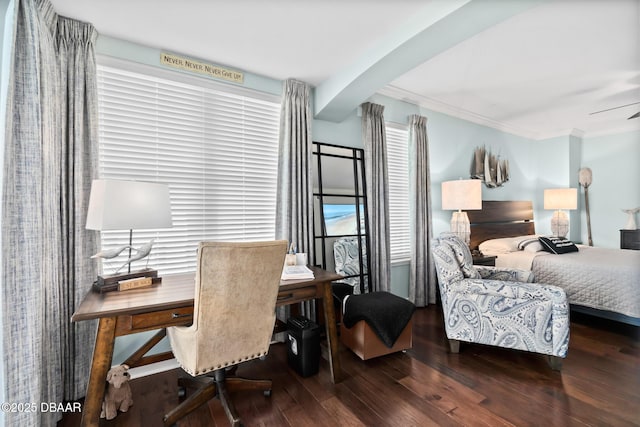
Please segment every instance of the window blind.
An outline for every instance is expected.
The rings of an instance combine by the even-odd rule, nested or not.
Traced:
[[[402,262],[410,259],[410,240],[409,236],[410,228],[409,198],[408,145],[408,130],[404,127],[386,123],[386,129],[389,193],[389,214],[391,262]]]
[[[134,248],[155,238],[148,264],[163,274],[195,271],[197,243],[206,240],[268,240],[274,238],[280,104],[278,97],[225,90],[225,86],[198,78],[191,79],[175,72],[177,80],[107,66],[98,65],[99,136],[99,173],[101,178],[161,182],[169,185],[172,211],[173,228],[159,230],[133,230]],[[128,242],[128,231],[101,232],[103,250],[118,247]],[[123,253],[118,259],[104,261],[104,273],[112,273],[128,258]]]

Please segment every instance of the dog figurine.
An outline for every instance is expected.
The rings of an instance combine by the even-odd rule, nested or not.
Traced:
[[[126,412],[133,403],[131,388],[129,384],[130,376],[128,372],[129,366],[123,364],[114,367],[109,370],[106,377],[107,383],[107,388],[102,406],[100,417],[110,420],[117,416],[117,411]]]

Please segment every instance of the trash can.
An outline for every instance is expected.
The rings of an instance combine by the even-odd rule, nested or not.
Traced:
[[[317,374],[319,370],[320,344],[320,335],[319,326],[314,322],[302,316],[295,316],[289,318],[287,322],[288,332],[287,336],[288,348],[288,363],[301,377],[308,377]]]

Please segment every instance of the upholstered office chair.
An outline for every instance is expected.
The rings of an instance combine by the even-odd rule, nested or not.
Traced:
[[[214,397],[218,397],[232,426],[240,426],[240,420],[227,392],[234,389],[245,390],[261,390],[268,396],[271,391],[271,380],[250,380],[227,376],[227,369],[246,361],[267,355],[275,321],[275,306],[287,245],[286,241],[264,242],[203,242],[198,246],[193,325],[186,327],[168,327],[168,334],[174,355],[183,369],[192,376],[213,373],[213,379],[207,378],[206,384],[164,417],[165,426],[171,425]]]
[[[453,233],[442,233],[439,238],[434,239],[432,246],[441,296],[446,333],[452,353],[457,353],[461,341],[518,349],[547,355],[550,366],[556,370],[560,370],[562,358],[566,357],[569,341],[569,307],[564,290],[556,286],[533,283],[533,274],[529,271],[478,266],[472,266],[472,257],[467,245]]]

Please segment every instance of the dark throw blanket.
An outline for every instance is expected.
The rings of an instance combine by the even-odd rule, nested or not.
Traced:
[[[402,298],[388,292],[372,292],[366,294],[350,295],[346,302],[345,311],[343,314],[343,323],[348,328],[352,327],[359,321],[364,319],[367,323],[386,346],[392,348],[395,342],[406,326],[416,308],[414,304]]]

